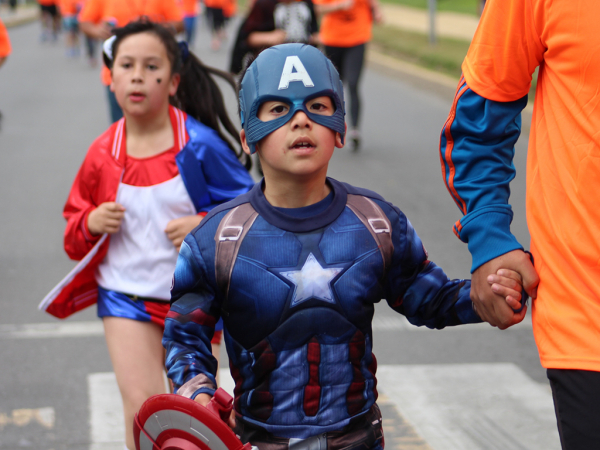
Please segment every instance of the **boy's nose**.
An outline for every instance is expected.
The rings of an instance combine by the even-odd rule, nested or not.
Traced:
[[[292,127],[310,127],[312,123],[311,121],[304,111],[297,111],[293,116],[291,120]]]

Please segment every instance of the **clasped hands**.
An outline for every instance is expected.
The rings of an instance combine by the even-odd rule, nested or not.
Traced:
[[[521,250],[514,250],[489,261],[475,270],[472,275],[471,286],[471,299],[475,310],[481,319],[493,326],[503,330],[522,321],[525,316],[527,307],[523,307],[519,312],[514,312],[521,307],[521,288],[534,300],[537,296],[537,287],[539,283],[539,278],[528,254]]]

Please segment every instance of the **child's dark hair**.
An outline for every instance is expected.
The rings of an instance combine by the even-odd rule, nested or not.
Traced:
[[[120,43],[128,36],[145,32],[153,34],[159,38],[165,47],[171,66],[172,74],[179,73],[181,78],[177,92],[170,100],[171,104],[177,107],[204,124],[215,130],[221,138],[244,164],[247,170],[251,169],[251,158],[241,151],[241,145],[238,131],[231,121],[227,113],[221,91],[212,76],[219,76],[232,86],[237,95],[237,89],[235,81],[231,74],[205,65],[193,54],[185,46],[183,50],[177,42],[173,34],[168,28],[146,19],[129,22],[126,26],[114,30],[115,39],[112,45],[112,60],[116,57]],[[237,149],[225,135],[222,131],[223,127],[237,144]]]

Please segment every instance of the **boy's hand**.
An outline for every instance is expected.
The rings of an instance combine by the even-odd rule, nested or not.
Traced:
[[[493,292],[505,298],[507,304],[515,311],[521,309],[522,288],[523,290],[522,282],[523,283],[521,275],[517,272],[509,269],[500,269],[494,274],[488,276],[487,280],[490,285]]]
[[[203,217],[198,215],[191,216],[186,216],[170,221],[164,231],[178,251],[184,239],[195,227],[199,225]]]
[[[87,225],[88,229],[92,235],[98,235],[106,233],[111,234],[118,232],[126,209],[121,205],[115,202],[106,202],[101,204],[89,213],[87,220]]]
[[[195,401],[205,407],[207,406],[210,401],[212,397],[211,395],[205,393],[201,393],[197,395],[194,400]]]
[[[198,403],[205,407],[207,406],[212,398],[209,394],[203,393],[201,393],[196,396],[194,400]],[[226,422],[226,424],[232,429],[236,428],[235,427],[235,410],[233,409],[230,416]]]

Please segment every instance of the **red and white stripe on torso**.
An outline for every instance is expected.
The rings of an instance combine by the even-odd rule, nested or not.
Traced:
[[[116,160],[124,160],[125,169],[117,193],[116,202],[124,206],[126,211],[119,231],[111,236],[107,255],[97,268],[96,279],[99,285],[106,289],[146,297],[169,300],[172,275],[175,268],[178,253],[164,231],[168,223],[173,219],[196,214],[195,208],[183,182],[174,158],[188,140],[185,128],[185,116],[180,110],[170,108],[174,134],[174,147],[150,158],[139,159],[126,155],[126,144],[124,120],[119,121],[116,130],[112,153]]]

